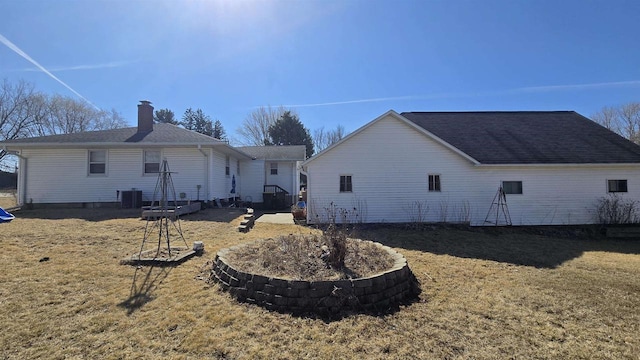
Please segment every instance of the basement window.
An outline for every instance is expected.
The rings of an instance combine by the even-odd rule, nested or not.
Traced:
[[[523,194],[523,188],[522,181],[503,181],[502,184],[502,188],[505,194]]]
[[[440,175],[434,175],[436,174],[432,175],[428,175],[428,190],[431,192],[440,192],[441,190],[441,186]]]
[[[608,180],[608,192],[612,193],[621,192],[628,192],[627,184],[627,180]]]
[[[352,192],[352,176],[350,175],[341,175],[340,178],[340,192]]]
[[[106,175],[106,170],[107,150],[89,150],[89,175]]]
[[[270,163],[270,174],[273,175],[277,175],[278,173],[278,164],[279,163],[274,162]]]
[[[161,152],[158,150],[144,150],[144,174],[156,174],[159,172],[160,164]]]

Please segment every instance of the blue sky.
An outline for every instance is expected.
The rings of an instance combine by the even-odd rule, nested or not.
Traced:
[[[293,106],[310,131],[323,126],[330,129],[341,123],[350,132],[387,111],[574,110],[588,116],[602,108],[640,100],[640,1],[506,1],[374,1],[75,1],[5,0],[0,3],[0,79],[31,81],[41,91],[85,98],[99,108],[117,110],[134,126],[138,100],[151,100],[156,109],[169,108],[180,118],[187,107],[200,108],[214,119],[220,119],[231,138],[244,118],[258,105]],[[35,67],[26,56],[40,64],[47,72]]]

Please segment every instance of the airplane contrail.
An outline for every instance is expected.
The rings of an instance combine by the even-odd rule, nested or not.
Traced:
[[[109,68],[114,68],[128,65],[138,61],[113,61],[113,62],[98,64],[90,64],[70,66],[57,67],[53,67],[49,66],[48,69],[51,72],[73,71],[84,70],[89,70]],[[40,69],[36,68],[26,68],[19,71],[40,71]]]
[[[102,110],[86,98],[76,91],[45,68],[23,51],[0,33],[0,42],[7,46],[10,49],[30,62],[46,74],[61,84],[76,95],[98,110]]]
[[[316,107],[362,103],[408,100],[420,100],[446,98],[463,98],[483,96],[495,96],[522,93],[559,91],[570,90],[584,90],[611,87],[632,86],[636,86],[640,85],[640,80],[628,80],[630,81],[607,82],[595,83],[558,85],[523,87],[501,90],[460,93],[438,93],[422,95],[413,95],[389,97],[371,98],[349,100],[318,103],[294,104],[282,105],[286,107]]]

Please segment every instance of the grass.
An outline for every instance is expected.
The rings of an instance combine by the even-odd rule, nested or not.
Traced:
[[[15,190],[8,190],[4,193],[1,189],[0,192],[0,207],[6,209],[11,208],[16,206]]]
[[[243,272],[284,279],[312,281],[325,280],[336,280],[371,276],[392,268],[395,259],[388,253],[371,243],[345,238],[345,246],[348,250],[345,259],[344,268],[332,268],[322,258],[322,246],[328,246],[331,239],[320,235],[309,235],[303,236],[288,235],[275,238],[270,238],[250,244],[240,249],[230,252],[226,257],[228,264]]]
[[[259,223],[247,234],[236,232],[242,213],[211,209],[184,218],[181,225],[187,242],[204,241],[206,253],[173,268],[119,266],[119,260],[135,252],[141,243],[145,224],[134,210],[79,209],[18,211],[13,222],[0,225],[1,241],[0,270],[0,346],[4,359],[41,358],[173,358],[277,359],[296,358],[447,358],[451,359],[540,358],[637,358],[640,351],[640,241],[613,241],[585,232],[569,237],[562,233],[552,235],[512,229],[494,230],[429,228],[421,231],[389,227],[368,228],[360,231],[360,237],[390,245],[405,256],[422,286],[420,300],[389,315],[354,315],[335,320],[297,317],[235,302],[230,296],[205,282],[207,263],[219,248],[280,235],[313,233],[308,227]]]

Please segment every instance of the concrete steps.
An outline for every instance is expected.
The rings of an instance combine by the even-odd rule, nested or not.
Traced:
[[[244,219],[243,219],[238,227],[238,231],[246,233],[247,232],[254,226],[255,222],[254,214],[254,210],[250,208],[247,208],[247,212],[244,216]]]

